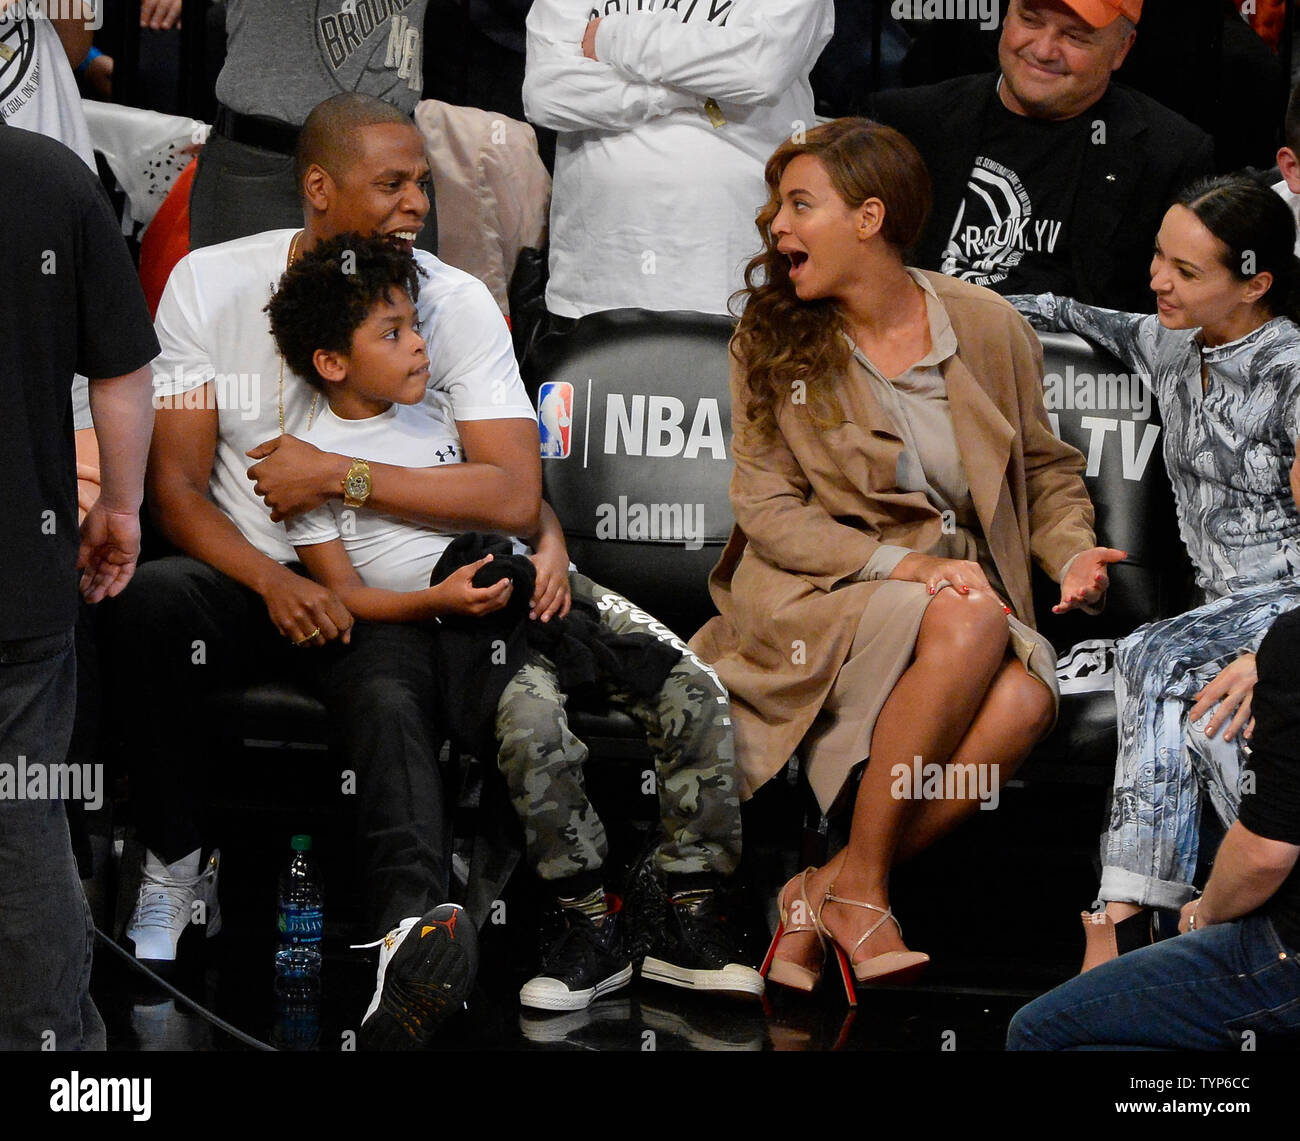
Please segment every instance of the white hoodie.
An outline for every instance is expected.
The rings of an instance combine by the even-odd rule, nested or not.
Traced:
[[[566,318],[621,307],[726,313],[729,294],[741,286],[743,266],[762,246],[753,218],[767,199],[762,168],[773,150],[793,133],[814,126],[809,73],[833,31],[833,0],[535,0],[527,20],[527,65],[523,96],[528,119],[559,132],[551,215],[548,309]],[[595,39],[596,62],[582,56],[581,43],[589,18],[603,16]]]

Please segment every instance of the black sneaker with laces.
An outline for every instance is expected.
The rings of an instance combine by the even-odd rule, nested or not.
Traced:
[[[630,960],[636,965],[660,943],[668,924],[668,900],[653,861],[653,849],[642,855],[631,869],[625,884],[624,924],[624,945]]]
[[[717,888],[702,888],[666,894],[667,921],[659,926],[658,934],[642,961],[641,977],[686,989],[751,996],[762,996],[765,984],[757,970],[743,962],[736,944],[725,891]]]
[[[597,998],[626,986],[631,979],[633,968],[621,945],[621,901],[611,894],[606,900],[608,909],[596,923],[580,910],[555,905],[544,920],[542,965],[538,973],[520,989],[521,1006],[544,1010],[567,1011],[584,1009]]]

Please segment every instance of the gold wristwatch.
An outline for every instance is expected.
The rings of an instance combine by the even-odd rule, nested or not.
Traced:
[[[372,491],[371,473],[368,463],[364,459],[354,458],[350,468],[342,481],[343,499],[344,505],[349,508],[361,508]]]

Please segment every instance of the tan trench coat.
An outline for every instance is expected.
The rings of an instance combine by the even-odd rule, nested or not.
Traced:
[[[719,614],[692,638],[691,649],[714,666],[730,693],[745,797],[784,767],[813,722],[851,648],[866,601],[881,583],[851,581],[882,542],[926,552],[939,545],[943,520],[923,493],[899,491],[895,475],[903,441],[866,384],[844,381],[838,391],[844,418],[825,432],[814,426],[805,403],[784,402],[777,413],[778,435],[764,440],[745,418],[748,396],[743,370],[732,360],[733,472],[730,495],[737,523],[709,584]],[[942,365],[960,453],[978,517],[1016,617],[1032,627],[1031,556],[1056,582],[1070,557],[1095,545],[1093,510],[1082,479],[1083,457],[1051,432],[1042,397],[1042,352],[1036,336],[1009,304],[990,291],[935,273],[927,273],[956,333],[959,351]]]

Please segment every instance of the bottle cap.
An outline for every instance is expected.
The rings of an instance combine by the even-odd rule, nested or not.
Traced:
[[[295,851],[310,851],[312,847],[312,839],[310,835],[304,834],[300,834],[292,836],[290,844],[291,849]]]

